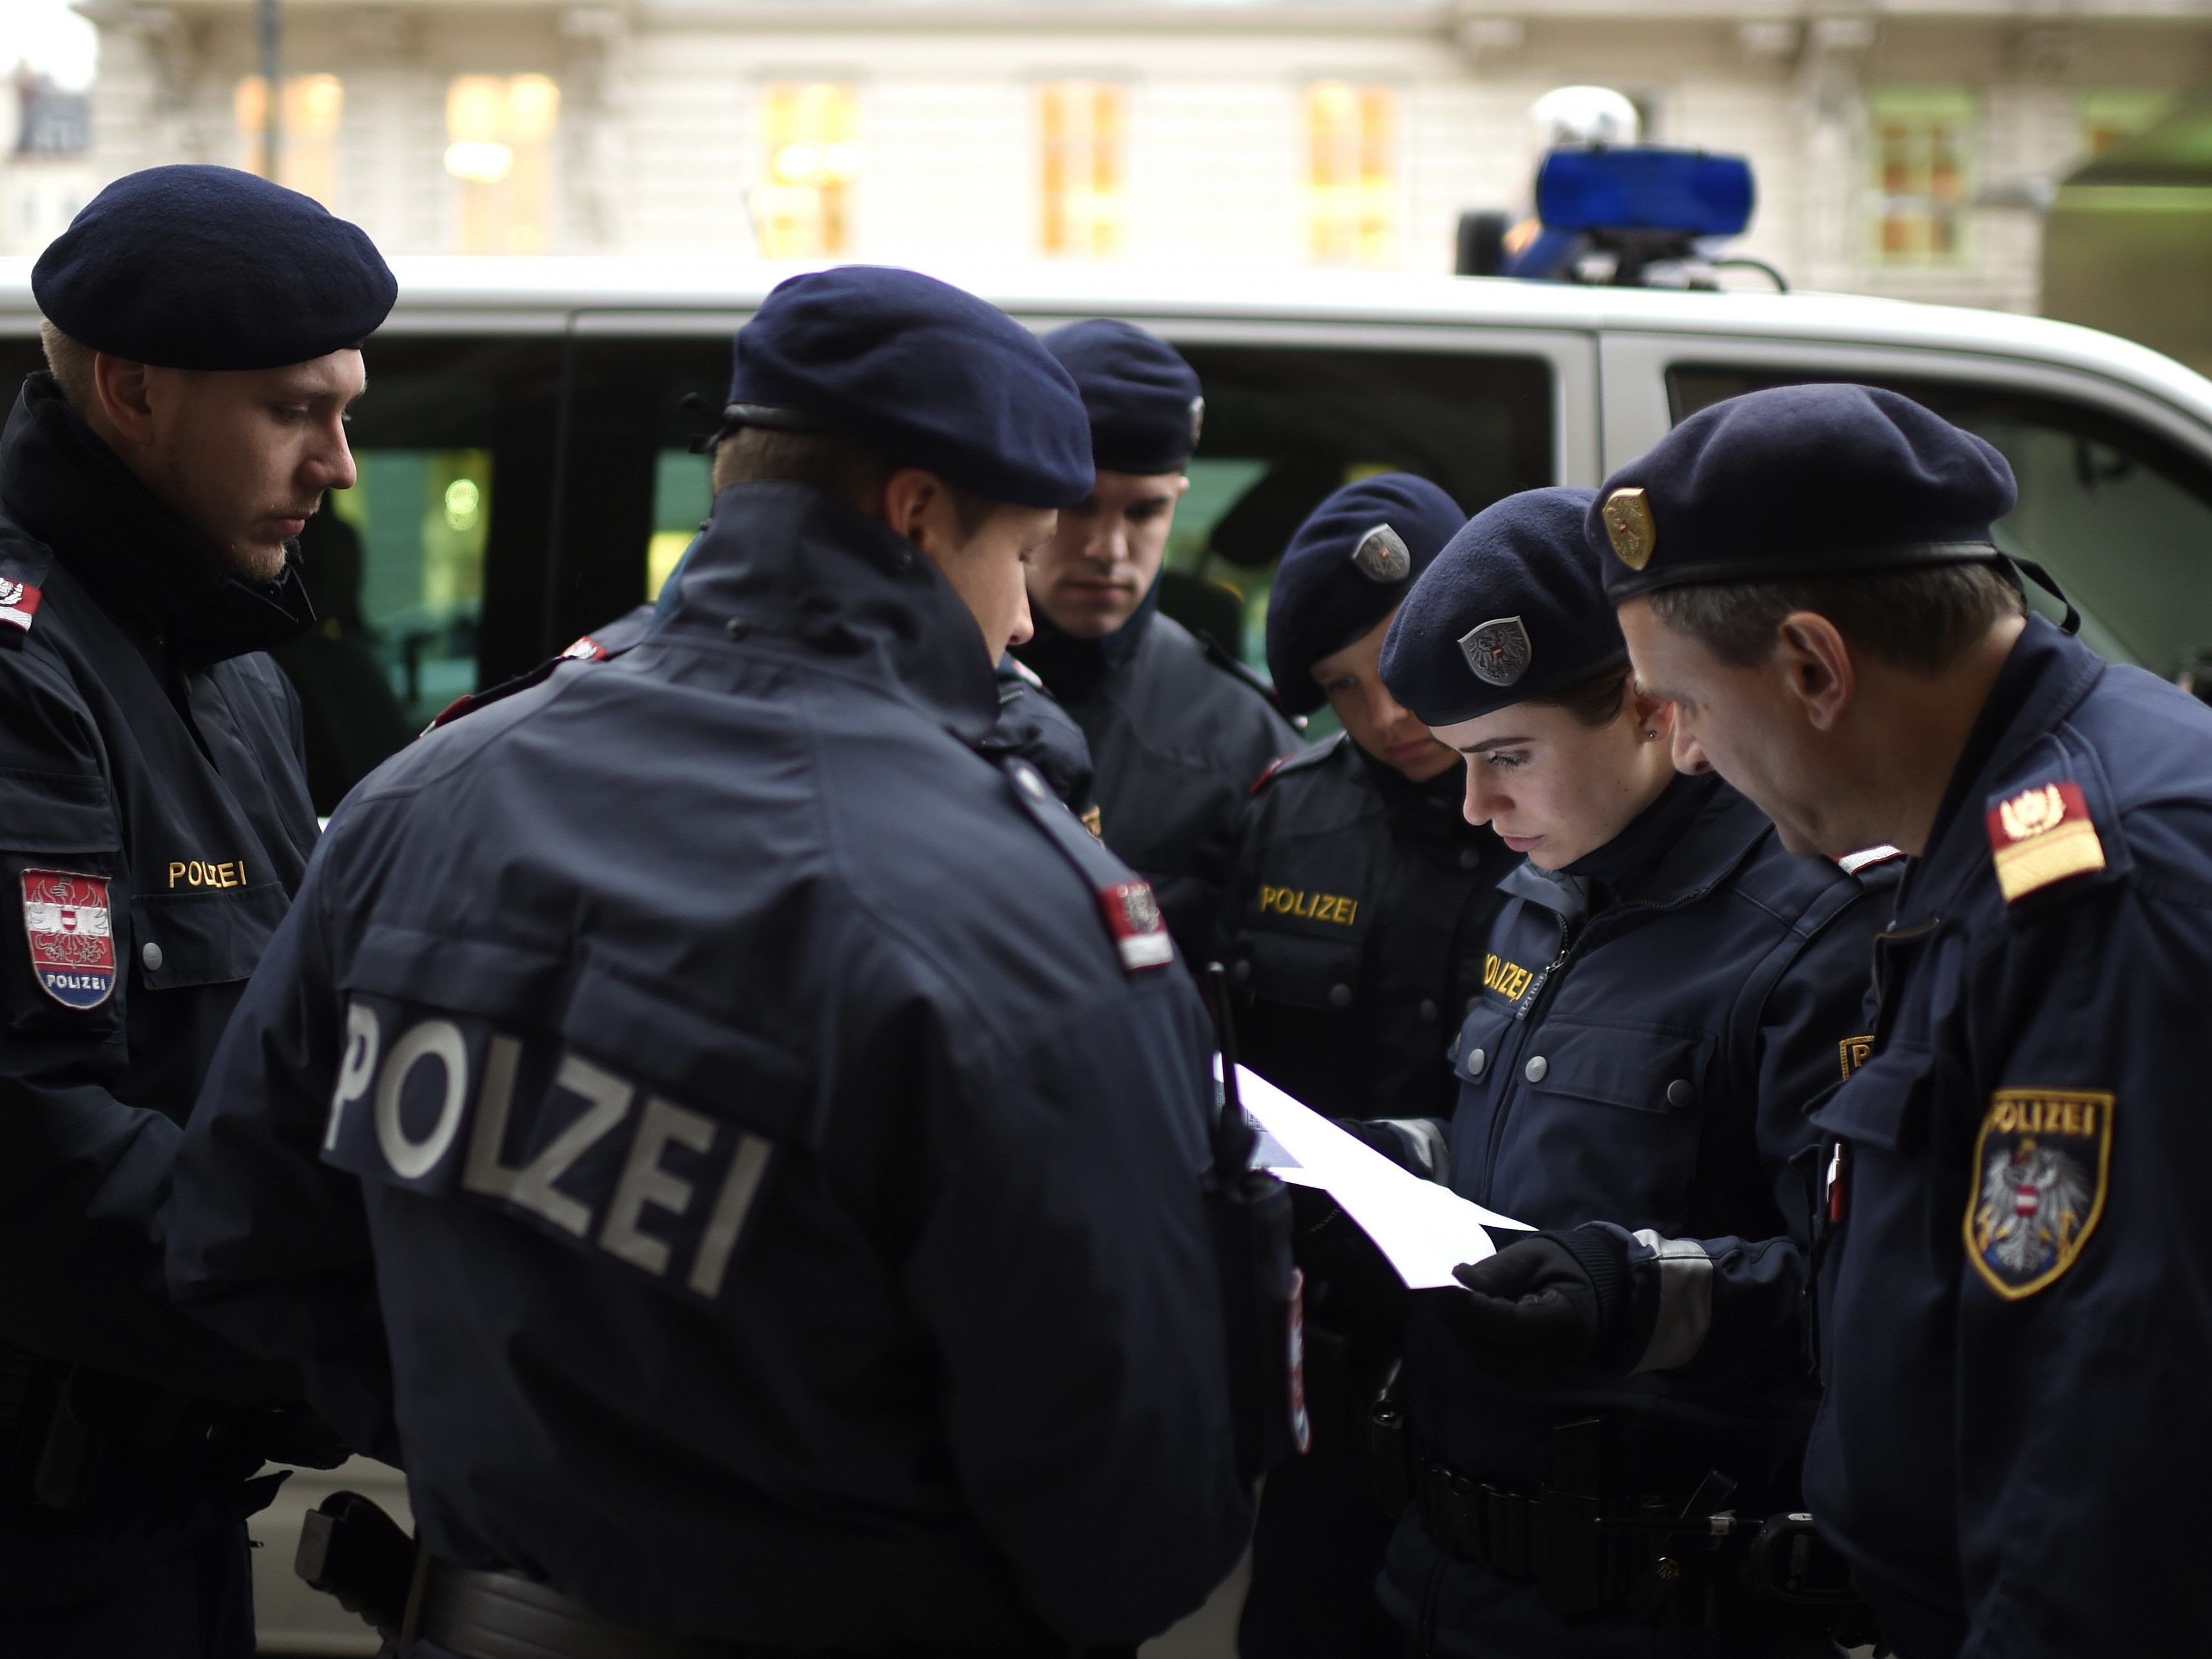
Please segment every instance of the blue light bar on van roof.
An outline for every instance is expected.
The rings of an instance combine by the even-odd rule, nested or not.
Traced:
[[[1749,222],[1756,194],[1749,163],[1741,157],[1652,147],[1606,149],[1561,148],[1547,154],[1535,182],[1538,217],[1547,228],[1577,231],[1645,231],[1697,237],[1729,236],[1741,233]]]

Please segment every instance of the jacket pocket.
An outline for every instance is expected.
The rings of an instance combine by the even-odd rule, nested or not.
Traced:
[[[1592,1023],[1569,1018],[1547,1021],[1528,1042],[1522,1063],[1523,1079],[1533,1091],[1646,1113],[1668,1114],[1690,1110],[1704,1100],[1716,1040],[1708,1033],[1680,1028]]]
[[[289,903],[283,886],[273,881],[231,889],[147,892],[133,895],[131,901],[132,962],[143,984],[151,990],[162,990],[243,981],[251,975]]]
[[[1341,1012],[1357,1005],[1360,990],[1362,954],[1355,940],[1315,939],[1248,928],[1237,939],[1236,975],[1241,988],[1253,995],[1290,1006]]]
[[[30,854],[118,852],[121,845],[117,822],[104,781],[95,775],[0,769],[0,848]]]

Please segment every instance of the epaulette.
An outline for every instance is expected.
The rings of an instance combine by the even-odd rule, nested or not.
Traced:
[[[2107,858],[2083,792],[2074,780],[2059,778],[1995,799],[1984,812],[1997,883],[2008,904],[2060,881],[2106,869]]]
[[[44,548],[37,548],[27,556],[12,550],[0,554],[0,634],[10,629],[25,635],[30,630],[42,599],[42,585],[52,555]]]
[[[1907,856],[1899,848],[1885,844],[1844,854],[1833,860],[1845,874],[1856,877],[1863,871]]]
[[[1093,894],[1101,917],[1124,972],[1132,975],[1175,963],[1176,951],[1150,884],[1127,870],[1069,812],[1032,765],[1016,756],[998,761],[1012,786],[1015,797],[1057,849],[1071,862]]]
[[[1251,787],[1249,793],[1256,797],[1263,788],[1280,775],[1311,768],[1333,757],[1348,738],[1348,735],[1340,730],[1328,738],[1287,756],[1281,757],[1272,762]]]
[[[1262,697],[1272,709],[1291,724],[1294,729],[1303,733],[1308,722],[1305,715],[1291,716],[1282,707],[1272,684],[1231,652],[1205,629],[1191,629],[1208,661],[1215,667],[1231,675]]]
[[[421,735],[426,735],[498,702],[540,684],[564,662],[571,659],[574,647],[530,670],[493,686],[458,696],[428,723]]]

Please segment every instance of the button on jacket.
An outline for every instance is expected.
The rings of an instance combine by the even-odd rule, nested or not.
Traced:
[[[217,1060],[180,1170],[168,1267],[180,1299],[266,1352],[305,1351],[322,1409],[404,1467],[426,1542],[456,1564],[526,1572],[626,1625],[811,1650],[1020,1652],[1138,1642],[1197,1606],[1237,1559],[1252,1509],[1235,1472],[1219,1273],[1203,1201],[1212,1106],[1205,1012],[1169,951],[1125,951],[1147,907],[1102,911],[1097,870],[1131,879],[1022,769],[973,752],[1000,708],[972,617],[933,566],[877,521],[793,483],[726,489],[663,625],[612,660],[574,662],[428,735],[349,799]]]
[[[2201,1048],[2212,968],[2212,710],[2136,668],[2111,665],[2042,620],[2031,617],[1990,698],[1879,948],[1873,1056],[1817,1115],[1845,1150],[1821,1267],[1826,1394],[1807,1468],[1808,1498],[1903,1653],[2032,1659],[2189,1651],[2202,1647],[2203,1498],[2212,1476],[2203,1401],[2212,1364],[2212,1244],[2202,1176],[2212,1161]]]
[[[1461,767],[1416,786],[1340,732],[1278,766],[1252,791],[1224,908],[1224,950],[1238,1001],[1237,1035],[1245,1062],[1325,1116],[1449,1118],[1459,1086],[1444,1052],[1471,996],[1478,992],[1498,878],[1513,860],[1490,831],[1467,823],[1463,812],[1464,775]]]
[[[1297,737],[1262,691],[1233,665],[1176,622],[1157,613],[1158,582],[1133,617],[1119,630],[1097,641],[1074,638],[1037,615],[1037,636],[1016,652],[1084,729],[1095,770],[1095,788],[1106,844],[1151,883],[1178,945],[1194,959],[1211,939],[1248,790],[1271,763],[1298,747]]]
[[[1659,1280],[1659,1320],[1640,1370],[1628,1377],[1522,1386],[1480,1369],[1432,1313],[1417,1307],[1408,1324],[1404,1389],[1408,1418],[1430,1450],[1470,1477],[1526,1493],[1545,1482],[1552,1428],[1590,1415],[1611,1424],[1612,1490],[1686,1499],[1715,1468],[1739,1483],[1733,1506],[1751,1516],[1796,1506],[1798,1466],[1816,1398],[1803,1326],[1809,1211],[1802,1156],[1818,1138],[1805,1114],[1838,1083],[1850,1039],[1861,1035],[1870,939],[1879,919],[1865,884],[1826,860],[1793,858],[1760,812],[1713,777],[1680,778],[1616,840],[1556,876],[1524,863],[1508,874],[1484,967],[1485,988],[1454,1045],[1462,1095],[1450,1129],[1452,1185],[1465,1196],[1543,1230],[1605,1222],[1637,1235],[1631,1265]],[[1388,1605],[1449,1655],[1556,1651],[1560,1632],[1530,1585],[1508,1586],[1482,1568],[1447,1558],[1409,1511],[1394,1541],[1382,1592]],[[1577,1651],[1645,1653],[1651,1638],[1621,1613]],[[1662,1245],[1697,1240],[1688,1261]]]

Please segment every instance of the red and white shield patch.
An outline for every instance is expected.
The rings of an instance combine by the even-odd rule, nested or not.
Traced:
[[[1160,910],[1148,883],[1140,880],[1104,886],[1097,891],[1099,904],[1125,970],[1133,971],[1170,965],[1175,959],[1174,948]]]
[[[25,925],[33,971],[46,992],[64,1006],[86,1010],[102,1004],[111,994],[117,974],[107,881],[95,876],[48,870],[26,870],[21,876]]]

